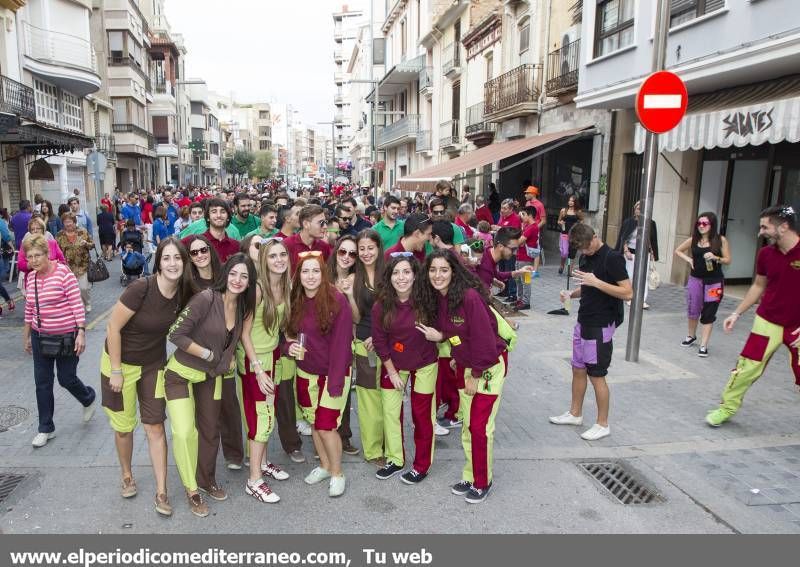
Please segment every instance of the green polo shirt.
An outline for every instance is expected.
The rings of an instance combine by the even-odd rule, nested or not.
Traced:
[[[403,235],[404,229],[404,221],[398,219],[392,229],[385,224],[383,219],[382,219],[372,227],[380,236],[383,245],[383,249],[386,250],[395,245]]]
[[[193,222],[180,233],[180,238],[184,238],[190,235],[197,234],[204,234],[208,229],[205,219],[199,219]],[[237,240],[241,240],[241,236],[236,227],[231,224],[224,230],[229,237]]]
[[[240,235],[246,235],[255,230],[260,229],[260,218],[250,214],[245,221],[240,221],[237,215],[234,214],[230,224],[231,226],[235,226]]]
[[[264,232],[260,226],[256,229],[246,234],[244,238],[245,238],[251,235],[258,235],[264,238],[269,238],[275,235],[279,232],[277,228],[267,232]]]
[[[464,235],[461,228],[457,225],[455,223],[451,223],[453,227],[454,232],[454,236],[453,241],[454,246],[458,246],[466,242]],[[430,254],[434,250],[430,242],[426,242],[425,249],[426,256]]]

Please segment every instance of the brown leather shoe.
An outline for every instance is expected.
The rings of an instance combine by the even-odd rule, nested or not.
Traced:
[[[204,517],[208,516],[209,512],[207,504],[203,501],[202,496],[198,493],[191,495],[187,494],[188,501],[190,508],[191,513],[199,517]]]
[[[155,510],[160,514],[168,517],[172,515],[173,509],[169,501],[166,493],[161,494],[156,494],[155,499]]]
[[[343,453],[350,455],[357,455],[360,453],[360,449],[352,445],[350,441],[346,440],[347,441],[343,441],[342,448]]]
[[[386,461],[383,457],[380,457],[372,459],[366,461],[374,465],[378,468],[382,468],[386,465]]]
[[[207,494],[211,498],[217,501],[225,501],[228,497],[228,496],[225,490],[217,485],[212,485],[209,487],[199,487],[199,490]]]
[[[135,481],[132,477],[125,477],[122,481],[121,497],[126,498],[131,498],[137,496],[137,489]]]

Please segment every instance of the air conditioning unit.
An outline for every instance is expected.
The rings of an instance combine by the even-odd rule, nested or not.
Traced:
[[[524,118],[521,117],[513,119],[501,123],[500,128],[501,134],[503,138],[507,140],[524,137],[525,135],[525,123]]]

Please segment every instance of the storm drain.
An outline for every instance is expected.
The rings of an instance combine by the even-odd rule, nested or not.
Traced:
[[[22,481],[26,477],[23,475],[12,474],[4,473],[0,473],[0,503],[2,503]]]
[[[24,408],[16,406],[0,406],[0,433],[6,431],[12,427],[21,423],[27,419],[30,413]]]
[[[592,477],[607,491],[616,499],[623,504],[646,504],[663,502],[663,497],[643,484],[635,474],[628,470],[620,462],[583,462],[578,465]]]

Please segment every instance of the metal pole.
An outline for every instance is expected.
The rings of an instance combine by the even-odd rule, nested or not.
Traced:
[[[636,256],[634,268],[633,285],[634,294],[632,299],[626,349],[626,361],[638,362],[642,320],[642,311],[646,286],[648,285],[647,270],[649,255],[649,247],[657,165],[659,152],[657,135],[647,131],[645,147],[645,169],[642,183],[643,187],[643,200],[637,230]],[[657,0],[656,24],[653,45],[653,72],[664,70],[666,55],[666,47],[669,25],[669,0]]]

